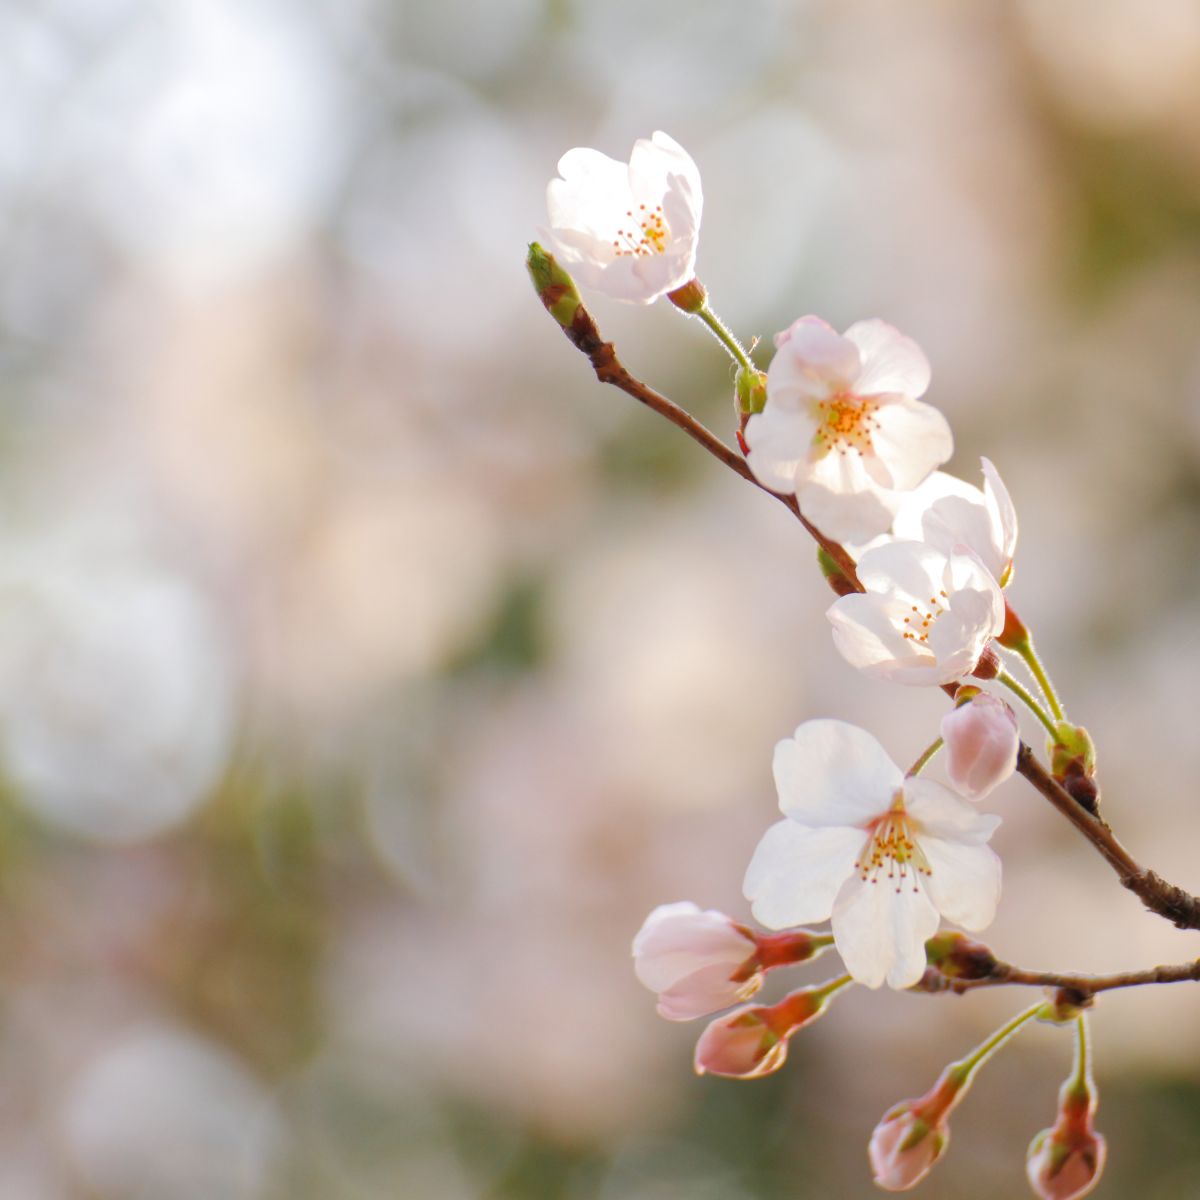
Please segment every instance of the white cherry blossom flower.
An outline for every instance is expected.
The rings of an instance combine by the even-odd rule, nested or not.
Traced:
[[[948,555],[924,543],[896,541],[868,550],[857,563],[857,573],[866,591],[841,597],[827,610],[836,647],[847,661],[870,675],[912,685],[942,685],[973,672],[990,640],[1004,629],[1005,605],[1002,590],[978,558],[963,547]]]
[[[1011,576],[1018,535],[1018,518],[1009,494],[994,465],[986,458],[981,458],[984,485],[982,490],[943,472],[934,472],[913,492],[906,496],[896,515],[893,531],[897,539],[923,541],[947,554],[960,544],[969,547],[979,558],[1002,587],[1007,586]]]
[[[558,162],[559,177],[547,186],[549,234],[565,267],[585,286],[622,301],[647,304],[693,280],[702,206],[700,171],[689,155],[669,135],[657,130],[650,138],[636,141],[628,163],[618,162],[594,149],[577,147],[568,151]]]
[[[829,537],[841,542],[865,542],[888,529],[904,493],[913,489],[952,454],[953,441],[949,425],[940,412],[919,400],[930,383],[930,366],[919,346],[880,319],[856,322],[842,336],[818,317],[805,316],[775,338],[778,350],[767,372],[767,402],[763,411],[750,417],[745,432],[749,464],[760,482],[777,493],[795,493],[802,512]]]
[[[986,844],[1000,818],[982,814],[940,784],[919,777],[906,779],[871,734],[838,720],[813,720],[775,747],[774,774],[784,819],[766,831],[746,872],[744,890],[757,920],[771,929],[831,919],[835,945],[853,979],[874,989],[885,982],[898,989],[916,984],[926,967],[925,941],[937,930],[940,915],[970,931],[984,929],[994,917],[1000,889],[1000,861]]]

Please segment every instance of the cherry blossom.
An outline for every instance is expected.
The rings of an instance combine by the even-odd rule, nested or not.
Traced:
[[[558,162],[559,175],[546,187],[550,234],[564,264],[582,284],[624,302],[647,304],[693,280],[702,206],[700,172],[691,158],[669,135],[657,130],[650,138],[636,141],[628,163],[619,162],[594,149],[578,147],[568,151]]]
[[[934,407],[920,401],[930,382],[930,366],[918,345],[881,320],[856,322],[842,336],[818,317],[805,316],[775,337],[777,352],[767,372],[767,401],[763,412],[750,416],[744,435],[749,449],[748,462],[760,483],[777,492],[795,494],[803,514],[832,539],[843,542],[863,543],[888,529],[904,493],[914,488],[952,454],[953,441],[948,422]]]
[[[1028,1179],[1035,1194],[1043,1200],[1078,1200],[1091,1192],[1099,1181],[1105,1163],[1107,1147],[1104,1137],[1093,1130],[1088,1123],[1087,1127],[1073,1128],[1054,1127],[1040,1131],[1030,1144],[1026,1165]]]
[[[651,912],[633,941],[634,968],[640,982],[659,995],[657,1012],[669,1020],[687,1020],[731,1006],[751,997],[761,986],[763,975],[757,960],[757,948],[752,934],[718,911],[702,909],[687,901],[660,906]]]
[[[981,490],[944,472],[935,472],[905,498],[896,514],[893,531],[897,539],[923,541],[947,554],[963,544],[976,554],[1002,588],[1010,582],[1018,534],[1018,518],[1008,492],[991,460],[981,458],[984,486]]]
[[[745,876],[744,890],[757,920],[770,929],[831,919],[835,945],[853,979],[874,989],[885,982],[896,988],[910,987],[920,979],[926,967],[925,941],[936,931],[940,915],[970,931],[984,929],[994,917],[1000,889],[1000,861],[986,844],[1000,818],[981,814],[940,784],[919,777],[907,779],[869,733],[841,721],[824,719],[806,722],[774,748],[774,775],[784,820],[770,827],[758,845]]]
[[[1016,717],[1010,706],[998,698],[979,691],[969,701],[959,704],[942,717],[941,734],[947,750],[947,768],[952,784],[959,793],[973,800],[980,800],[1014,773],[1020,744]]]
[[[840,597],[827,611],[837,649],[852,665],[873,676],[913,685],[942,685],[973,672],[989,641],[1004,629],[1005,607],[1003,592],[978,558],[964,549],[948,554],[920,542],[897,541],[868,550],[858,562],[857,573],[866,591]]]

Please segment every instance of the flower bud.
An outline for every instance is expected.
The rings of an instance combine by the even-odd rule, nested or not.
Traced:
[[[995,972],[999,962],[989,947],[956,931],[944,931],[927,940],[925,944],[928,963],[946,978],[973,980],[990,978]]]
[[[788,1041],[793,1034],[819,1017],[834,994],[851,981],[845,976],[820,986],[794,991],[774,1006],[744,1006],[711,1022],[700,1036],[695,1049],[694,1067],[697,1074],[713,1074],[731,1078],[748,1079],[762,1077],[779,1069],[786,1060]]]
[[[702,911],[690,901],[660,906],[649,915],[632,943],[636,975],[645,986],[659,993],[658,1013],[669,1020],[687,1020],[726,1008],[752,997],[761,986],[765,972],[778,967],[797,964],[817,957],[833,944],[832,936],[798,928],[775,934],[758,934],[715,910]]]
[[[707,294],[706,290],[699,280],[694,277],[679,287],[667,293],[668,300],[678,308],[686,313],[691,314],[699,312],[704,306],[707,300]]]
[[[1092,1191],[1101,1176],[1106,1158],[1106,1143],[1104,1138],[1089,1128],[1070,1134],[1056,1127],[1040,1131],[1029,1145],[1026,1167],[1028,1179],[1035,1194],[1043,1200],[1078,1200]]]
[[[1072,1073],[1059,1090],[1057,1119],[1053,1126],[1036,1134],[1028,1147],[1026,1169],[1031,1186],[1040,1200],[1076,1200],[1090,1193],[1100,1178],[1106,1158],[1105,1138],[1095,1132],[1093,1124],[1098,1098],[1090,1070],[1086,1018],[1081,1015],[1077,1018],[1077,1036],[1075,1066]]]
[[[932,1124],[909,1106],[914,1102],[906,1102],[887,1113],[872,1133],[868,1150],[875,1183],[886,1191],[902,1191],[910,1189],[923,1179],[944,1151],[949,1139],[949,1129],[943,1118]]]
[[[738,412],[743,424],[748,416],[764,411],[766,402],[767,377],[764,372],[740,367],[735,378],[735,391]]]
[[[564,329],[570,328],[577,311],[582,304],[582,299],[570,274],[561,267],[553,255],[548,253],[537,241],[529,244],[526,266],[532,282],[544,306]]]
[[[1016,718],[1010,707],[1000,699],[980,691],[971,699],[945,714],[941,722],[941,732],[947,751],[947,769],[954,787],[964,796],[973,800],[980,800],[1014,773],[1020,743]]]
[[[636,977],[647,987],[659,994],[657,1012],[668,1020],[687,1020],[731,1006],[751,997],[762,985],[763,971],[753,933],[716,910],[703,911],[690,901],[660,906],[650,913],[632,944]]]
[[[1062,721],[1056,725],[1056,736],[1049,744],[1052,775],[1084,809],[1094,814],[1099,810],[1099,787],[1095,780],[1096,756],[1094,744],[1085,728]]]

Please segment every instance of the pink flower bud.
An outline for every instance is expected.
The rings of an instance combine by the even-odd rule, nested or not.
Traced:
[[[941,731],[948,754],[948,772],[955,787],[964,797],[979,800],[1014,773],[1019,747],[1019,738],[1016,719],[1008,704],[986,693],[981,692],[968,702],[958,706],[942,718]]]
[[[1090,1122],[1084,1127],[1067,1128],[1061,1123],[1052,1128],[1043,1130],[1035,1136],[1029,1147],[1027,1158],[1027,1173],[1032,1189],[1041,1200],[1077,1200],[1091,1192],[1101,1176],[1106,1157],[1106,1140],[1090,1128]]]
[[[690,901],[660,906],[650,913],[633,942],[635,974],[645,986],[659,994],[657,1012],[669,1020],[687,1020],[728,1007],[752,996],[761,986],[763,975],[753,934],[715,910],[702,911]]]
[[[745,1006],[711,1022],[702,1034],[695,1049],[694,1066],[697,1074],[709,1073],[726,1077],[748,1079],[764,1076],[780,1068],[786,1060],[788,1041],[793,1034],[819,1017],[834,994],[851,981],[849,975],[819,986],[795,991],[773,1006]]]
[[[944,1121],[944,1114],[932,1123],[920,1114],[910,1100],[887,1113],[872,1133],[868,1150],[875,1183],[886,1191],[902,1191],[910,1189],[923,1179],[943,1152],[949,1140],[949,1130]]]

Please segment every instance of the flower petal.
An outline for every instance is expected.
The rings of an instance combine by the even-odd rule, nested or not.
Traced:
[[[854,390],[858,395],[898,394],[914,398],[921,396],[928,388],[931,376],[930,365],[924,353],[916,343],[882,320],[872,319],[855,323],[846,332],[845,337],[859,348],[863,367],[854,385]]]
[[[895,988],[909,987],[920,979],[927,965],[924,943],[936,930],[939,922],[937,910],[917,879],[910,875],[898,885],[884,874],[864,882],[856,873],[843,886],[834,903],[832,925],[836,948],[850,974],[860,983],[875,989],[885,982]]]
[[[777,351],[768,368],[768,406],[773,403],[794,407],[803,399],[824,399],[832,392],[850,390],[860,370],[861,363],[858,349],[821,319],[810,315],[801,318],[775,337]]]
[[[889,810],[895,791],[903,784],[903,774],[873,735],[847,722],[819,718],[800,725],[791,738],[782,740],[775,746],[773,768],[781,810],[795,821],[809,827],[860,826]]]
[[[934,655],[915,641],[904,640],[892,615],[893,604],[882,596],[856,593],[838,599],[827,611],[827,617],[831,623],[835,647],[848,663],[870,675],[883,678],[898,677],[898,673],[913,668],[926,672],[934,669],[936,662]]]
[[[920,844],[929,862],[932,873],[925,878],[925,885],[933,903],[946,919],[968,930],[978,931],[987,927],[994,918],[1001,890],[1001,863],[999,857],[986,845],[921,835]]]
[[[768,404],[764,411],[749,418],[744,434],[749,451],[747,461],[759,482],[774,491],[785,494],[794,493],[797,471],[808,459],[816,424],[805,412],[791,411]]]
[[[984,492],[988,504],[1000,529],[1000,547],[1007,564],[1011,562],[1015,554],[1019,531],[1017,514],[1008,491],[995,467],[989,459],[982,457],[981,462],[984,479]]]
[[[756,919],[764,926],[775,929],[823,921],[829,918],[835,897],[846,878],[853,873],[865,839],[862,830],[842,827],[811,829],[786,819],[771,826],[761,840],[746,871],[743,889]]]
[[[796,491],[798,502],[803,515],[828,537],[842,543],[865,542],[886,531],[892,521],[897,494],[877,488],[863,470],[861,487],[855,485],[852,490],[836,490],[820,482],[799,482]],[[845,463],[858,461],[858,455],[835,456]],[[799,473],[807,473],[807,464],[798,464]]]
[[[923,845],[926,836],[972,844],[982,844],[987,842],[1001,822],[1000,816],[983,813],[946,787],[936,781],[918,777],[905,779],[904,786],[905,805],[917,828],[918,836]]]
[[[949,459],[953,452],[953,436],[948,422],[941,412],[926,403],[899,397],[894,402],[881,404],[875,415],[876,428],[872,435],[872,442],[876,452],[888,465],[897,490],[908,491],[921,483],[930,472]]]

